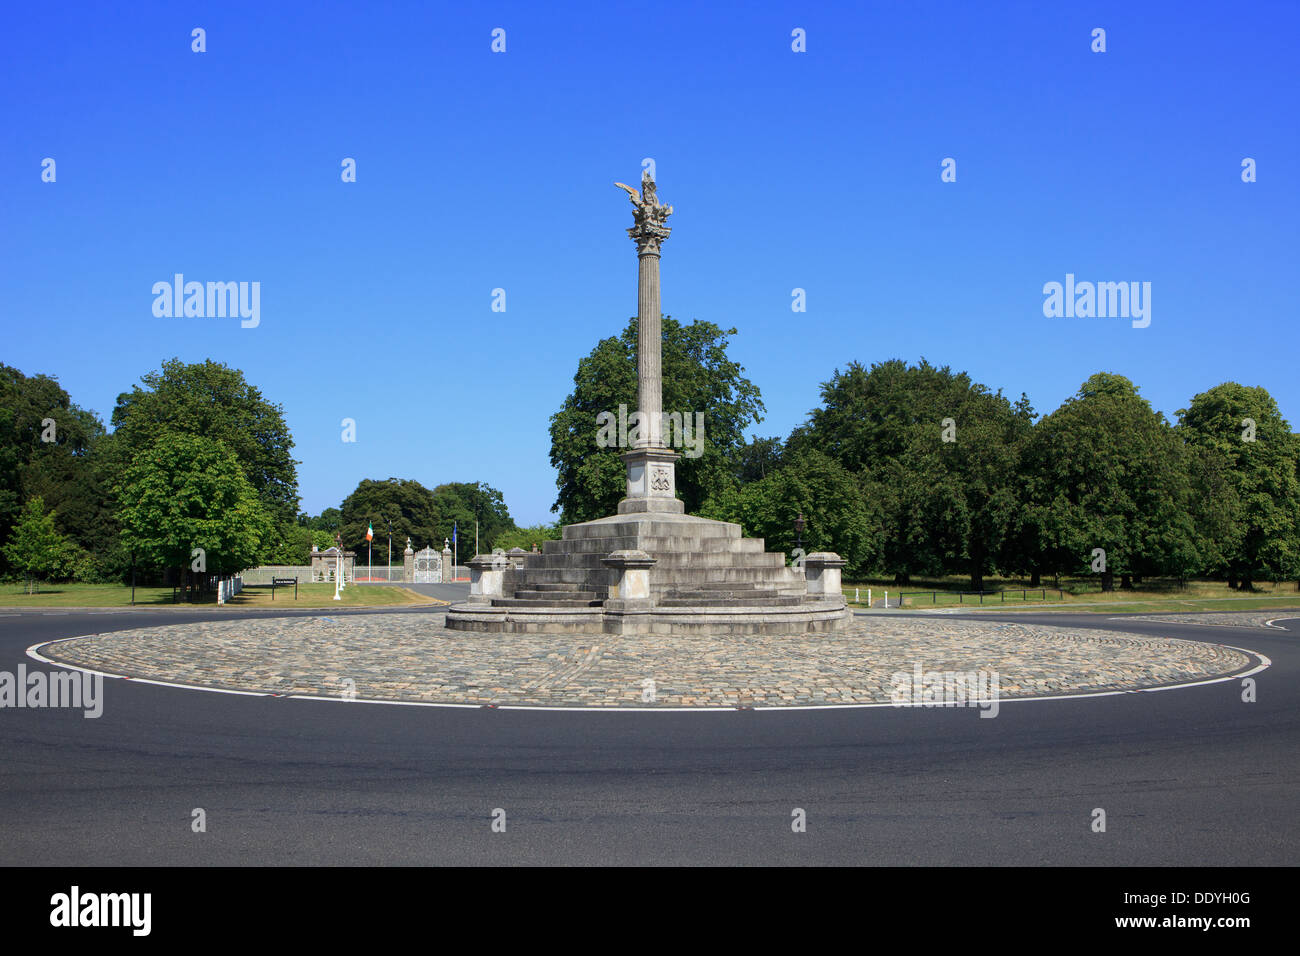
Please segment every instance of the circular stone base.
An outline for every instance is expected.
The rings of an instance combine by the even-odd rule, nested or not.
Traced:
[[[38,653],[51,660],[112,674],[201,686],[285,694],[428,703],[610,707],[754,707],[896,702],[901,679],[920,673],[996,674],[999,699],[1137,689],[1185,683],[1237,673],[1253,663],[1249,655],[1223,645],[1055,626],[918,618],[860,617],[836,633],[771,636],[486,634],[445,629],[442,614],[401,613],[189,623],[115,632],[42,645]]]
[[[785,606],[753,607],[731,606],[656,606],[645,611],[612,609],[613,601],[597,607],[503,606],[467,603],[451,605],[446,611],[446,626],[452,630],[500,634],[586,635],[592,639],[617,635],[656,636],[768,636],[784,640],[788,635],[840,630],[850,626],[853,616],[842,598],[829,600],[808,600]]]

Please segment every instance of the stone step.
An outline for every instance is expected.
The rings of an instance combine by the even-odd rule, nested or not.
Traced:
[[[542,601],[513,598],[493,598],[491,603],[493,607],[512,608],[567,607],[599,607],[603,602],[599,600],[551,598]]]
[[[662,607],[765,607],[792,606],[802,604],[802,599],[797,595],[756,598],[752,597],[730,598],[720,598],[715,594],[706,593],[687,597],[663,597],[656,603]]]
[[[726,567],[722,568],[654,567],[650,570],[651,588],[656,591],[694,589],[703,584],[726,589],[761,586],[786,591],[804,592],[806,586],[803,575],[788,567],[779,565],[763,567]],[[598,594],[607,590],[614,580],[612,572],[604,567],[582,567],[567,565],[554,568],[531,568],[516,572],[509,586],[517,590],[593,590]]]
[[[672,536],[707,537],[728,538],[738,540],[742,537],[740,525],[707,519],[681,520],[628,516],[619,520],[590,522],[564,527],[562,542],[593,538]],[[557,542],[545,542],[543,548]]]
[[[543,551],[542,558],[557,555],[598,553],[603,556],[617,550],[644,550],[653,554],[661,552],[704,553],[764,553],[764,543],[763,539],[675,536],[619,536],[547,542],[552,546]]]
[[[689,551],[667,552],[649,550],[650,555],[656,559],[655,567],[705,569],[720,568],[778,568],[786,566],[783,554],[771,552],[711,552]],[[609,551],[546,554],[519,570],[525,573],[541,570],[572,568],[604,569],[602,559],[608,555]]]
[[[603,600],[605,595],[593,590],[581,590],[566,588],[562,589],[516,589],[513,596],[517,600],[541,602],[549,602],[557,600],[580,601],[590,602]]]
[[[704,598],[719,603],[730,603],[735,600],[746,599],[770,599],[778,596],[778,591],[773,588],[740,587],[736,588],[712,587],[703,587],[698,589],[680,590],[669,590],[664,592],[663,599],[667,600]]]

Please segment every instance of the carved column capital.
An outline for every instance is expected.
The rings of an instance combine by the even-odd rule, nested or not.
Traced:
[[[638,256],[660,256],[662,243],[668,238],[671,232],[671,228],[650,222],[639,222],[636,226],[627,228],[628,236],[637,244]]]

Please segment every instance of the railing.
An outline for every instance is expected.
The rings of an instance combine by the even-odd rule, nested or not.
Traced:
[[[354,577],[349,578],[357,583],[402,582],[404,578],[404,565],[376,565],[372,567],[362,564],[354,566],[352,570]]]
[[[942,593],[948,596],[957,595],[959,604],[964,604],[965,596],[978,597],[978,603],[983,606],[985,595],[998,595],[1001,603],[1006,603],[1006,595],[1020,593],[1023,601],[1027,601],[1027,594],[1032,593],[1040,593],[1046,602],[1046,590],[1056,590],[1061,601],[1063,599],[1063,589],[1038,587],[1034,588],[968,591],[927,591],[899,592],[900,606],[904,606],[908,597],[930,595],[932,599],[932,604],[937,606],[937,594]]]

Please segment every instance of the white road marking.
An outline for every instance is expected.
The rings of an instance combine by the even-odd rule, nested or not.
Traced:
[[[390,700],[245,691],[168,682],[109,673],[52,660],[40,654],[38,649],[78,638],[66,638],[33,645],[27,649],[27,654],[37,660],[54,666],[127,681],[183,689],[242,696],[281,697],[285,699],[459,709],[474,709],[590,713],[599,712],[622,713],[734,713],[749,710],[757,712],[774,712],[854,709],[927,707],[923,702],[895,703],[891,702],[795,705],[707,705],[699,707],[649,707],[589,706],[585,707],[505,704],[481,704]],[[1260,663],[1249,671],[1205,680],[1153,687],[1036,697],[997,698],[997,705],[1011,703],[1072,700],[1181,689],[1240,680],[1261,672],[1272,665],[1272,661],[1261,653],[1231,645],[1221,645],[1256,657]],[[967,701],[967,708],[994,704],[993,700]],[[944,706],[931,703],[928,708]]]
[[[348,698],[329,696],[294,694],[283,695],[288,699],[332,702],[382,704],[404,706],[434,706],[465,709],[480,709],[486,705],[463,703],[434,703],[414,701],[397,701],[376,699],[354,698]]]

